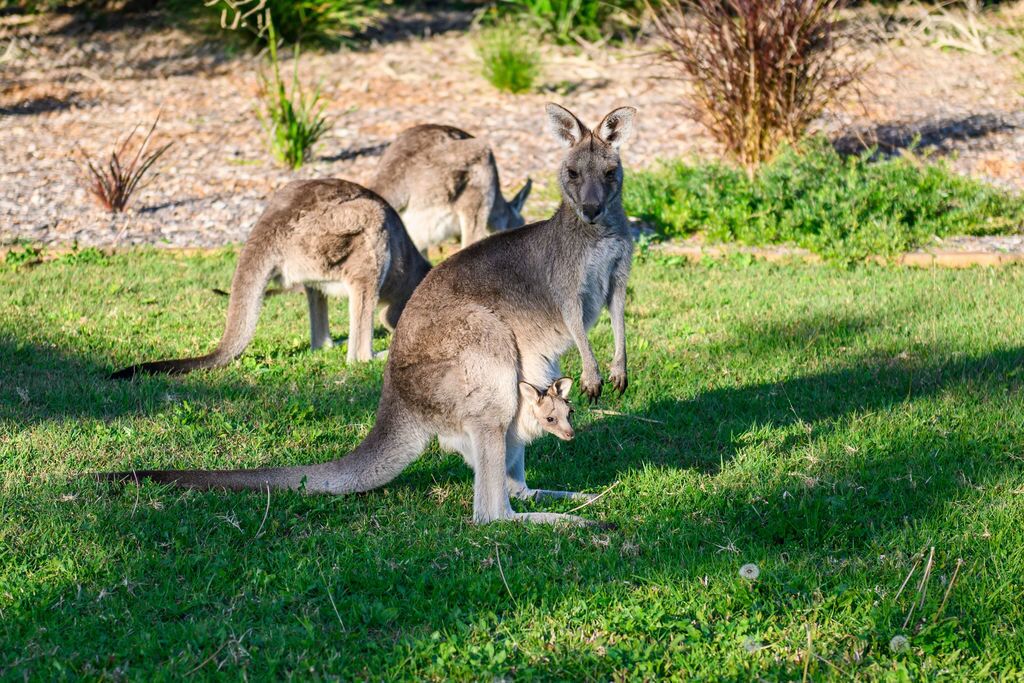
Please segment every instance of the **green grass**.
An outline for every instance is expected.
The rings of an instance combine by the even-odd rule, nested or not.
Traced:
[[[894,255],[927,243],[933,236],[974,235],[1021,232],[1024,221],[1024,199],[978,181],[957,175],[942,163],[928,163],[915,155],[872,162],[868,154],[843,158],[825,140],[811,139],[796,149],[788,149],[751,180],[741,171],[716,162],[691,163],[671,162],[656,170],[631,174],[623,196],[628,213],[650,220],[664,236],[677,237],[701,232],[714,241],[738,241],[753,245],[793,243],[834,260],[856,261],[872,255]]]
[[[526,92],[532,89],[540,74],[542,60],[535,38],[525,27],[506,22],[500,25],[483,29],[476,38],[476,50],[482,64],[482,71],[486,80],[499,90],[515,94]]]
[[[604,397],[598,413],[578,403],[575,442],[541,439],[528,449],[527,476],[534,486],[598,491],[622,482],[584,514],[620,525],[618,531],[470,524],[472,479],[459,457],[431,449],[390,486],[367,494],[333,498],[250,494],[184,492],[151,485],[119,491],[63,478],[71,472],[136,467],[251,467],[327,460],[350,450],[371,427],[383,364],[344,365],[344,346],[315,355],[307,350],[306,305],[301,296],[268,299],[254,343],[239,362],[219,371],[112,384],[103,375],[129,362],[208,350],[219,334],[226,302],[208,291],[229,283],[235,255],[188,256],[143,252],[0,268],[0,577],[0,678],[46,680],[90,678],[178,679],[189,673],[206,678],[530,679],[802,679],[884,680],[1024,679],[1024,269],[946,271],[725,263],[698,265],[649,257],[634,267],[628,311],[631,385],[624,399]],[[611,329],[604,318],[590,335],[603,365],[611,358]],[[933,546],[935,564],[921,605],[919,557]],[[887,645],[896,633],[910,637],[910,652],[893,655]],[[746,562],[761,568],[754,583],[737,574]],[[578,354],[565,357],[566,374],[579,377]],[[958,557],[966,562],[941,609]],[[341,305],[333,307],[336,333],[346,321]]]

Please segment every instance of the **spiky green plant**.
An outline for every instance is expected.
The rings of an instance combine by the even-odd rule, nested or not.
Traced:
[[[257,111],[258,118],[268,136],[268,144],[273,155],[281,163],[293,169],[299,169],[310,156],[314,145],[331,127],[331,123],[324,113],[325,105],[322,101],[320,89],[316,88],[310,93],[305,92],[298,77],[300,49],[296,46],[293,59],[294,67],[290,88],[286,86],[281,74],[276,32],[272,18],[268,11],[266,21],[266,34],[271,75],[260,73],[260,107]]]

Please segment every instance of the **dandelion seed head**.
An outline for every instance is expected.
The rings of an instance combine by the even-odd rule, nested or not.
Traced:
[[[909,641],[904,635],[894,635],[889,643],[890,650],[894,653],[898,653],[906,651],[909,649]]]
[[[749,563],[742,566],[739,571],[741,577],[751,581],[755,580],[759,577],[760,571],[758,565],[751,563]]]

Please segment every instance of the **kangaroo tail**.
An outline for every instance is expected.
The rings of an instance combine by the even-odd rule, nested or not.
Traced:
[[[264,295],[264,290],[274,270],[275,262],[270,254],[247,245],[241,252],[230,290],[226,325],[220,341],[212,353],[198,357],[148,362],[127,367],[113,373],[109,379],[129,379],[138,374],[184,374],[194,370],[221,367],[228,364],[244,351],[253,335]]]
[[[406,466],[419,456],[429,440],[429,434],[406,412],[399,413],[382,404],[382,410],[378,412],[378,419],[368,435],[351,453],[340,459],[317,465],[239,470],[147,470],[93,474],[93,478],[98,481],[120,483],[137,483],[144,479],[194,489],[262,490],[302,490],[308,493],[342,494],[366,491],[382,486],[400,474]]]

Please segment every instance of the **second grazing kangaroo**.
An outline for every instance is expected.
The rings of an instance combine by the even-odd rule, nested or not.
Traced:
[[[198,369],[225,366],[242,353],[253,336],[267,283],[276,276],[285,288],[297,283],[304,286],[308,301],[312,349],[332,346],[328,322],[327,296],[348,295],[350,331],[347,360],[364,362],[372,358],[373,313],[379,301],[386,305],[380,320],[393,330],[408,300],[430,267],[409,239],[398,215],[381,197],[359,185],[339,179],[293,181],[274,193],[241,251],[231,286],[226,325],[221,339],[214,352],[199,357],[149,362],[124,368],[110,376],[115,379],[129,378],[139,373],[185,373]]]
[[[491,148],[487,143],[457,128],[434,124],[424,124],[404,130],[385,151],[374,178],[367,184],[398,211],[413,242],[422,251],[451,237],[460,236],[463,248],[491,233],[519,227],[525,223],[520,213],[533,185],[530,179],[511,201],[506,201],[501,192],[498,170]]]
[[[303,490],[310,493],[342,494],[370,490],[388,483],[418,457],[434,434],[446,443],[461,442],[474,470],[473,520],[480,523],[502,520],[581,523],[585,520],[566,514],[512,511],[509,497],[534,498],[580,494],[529,489],[525,482],[523,442],[515,428],[520,406],[519,382],[548,387],[559,374],[559,357],[574,343],[582,357],[581,390],[594,401],[601,394],[602,380],[587,334],[606,305],[610,312],[614,342],[610,382],[622,393],[627,387],[624,309],[633,248],[621,199],[623,172],[617,148],[630,136],[636,109],[627,106],[610,112],[593,132],[565,108],[552,104],[547,109],[549,132],[567,148],[558,173],[563,201],[552,218],[512,231],[499,233],[458,252],[430,272],[409,299],[392,341],[374,426],[364,440],[347,456],[323,464],[243,470],[124,473],[98,475],[105,479],[130,480],[134,475],[194,488]]]

